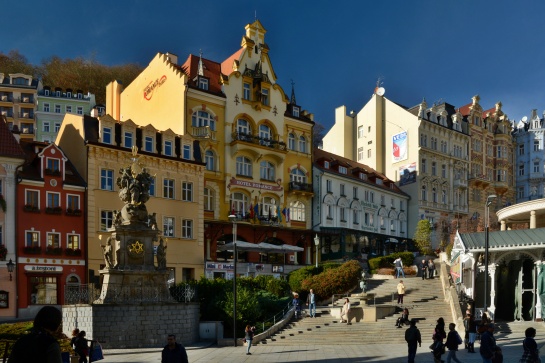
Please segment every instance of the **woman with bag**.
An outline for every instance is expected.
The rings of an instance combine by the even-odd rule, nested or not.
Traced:
[[[255,330],[255,327],[251,327],[250,325],[247,325],[245,329],[245,339],[244,339],[247,345],[247,351],[246,355],[251,355],[250,350],[252,343],[253,338]]]
[[[539,355],[539,349],[535,341],[536,329],[531,327],[526,329],[525,334],[525,338],[523,342],[523,346],[524,352],[521,359],[520,358],[519,363],[541,363]]]
[[[75,351],[79,356],[79,363],[88,363],[87,356],[89,355],[89,351],[88,340],[84,337],[86,336],[86,332],[82,330],[83,331],[80,331],[75,342]]]
[[[446,346],[449,350],[447,357],[447,363],[449,363],[453,360],[458,363],[462,363],[456,358],[456,351],[458,351],[458,346],[462,343],[462,339],[455,329],[456,324],[450,322],[449,327],[449,331],[446,342]]]
[[[442,317],[437,320],[437,324],[435,328],[434,333],[432,337],[434,343],[429,347],[432,349],[432,353],[434,358],[434,363],[441,363],[441,357],[445,352],[445,347],[442,340],[446,338],[445,325],[444,319]]]

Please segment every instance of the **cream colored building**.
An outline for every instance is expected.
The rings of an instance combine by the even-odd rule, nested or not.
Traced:
[[[123,203],[119,198],[116,182],[120,169],[131,163],[131,147],[137,146],[139,161],[155,178],[155,182],[150,191],[151,198],[146,204],[149,213],[155,213],[158,226],[167,242],[167,266],[171,271],[171,281],[176,283],[199,278],[203,275],[204,263],[202,194],[204,185],[204,166],[194,148],[200,148],[191,137],[178,135],[170,129],[158,130],[153,125],[139,126],[130,120],[120,122],[108,115],[100,118],[66,114],[56,141],[75,166],[87,183],[87,224],[89,281],[98,276],[98,271],[105,266],[101,247],[112,224],[113,211],[122,209]]]
[[[396,182],[402,191],[410,195],[407,213],[408,219],[408,237],[413,236],[418,220],[426,218],[431,222],[434,229],[432,244],[435,249],[441,242],[448,242],[448,233],[451,219],[467,217],[468,209],[468,185],[467,176],[469,165],[468,151],[469,139],[467,128],[463,125],[462,116],[453,106],[446,103],[429,107],[425,101],[415,107],[408,109],[397,104],[382,96],[375,93],[367,104],[357,113],[347,114],[344,106],[337,109],[335,123],[323,139],[323,149],[328,151],[369,166]]]

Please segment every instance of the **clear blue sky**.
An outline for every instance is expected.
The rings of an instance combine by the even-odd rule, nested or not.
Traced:
[[[479,93],[484,109],[492,108],[499,100],[510,119],[519,120],[536,108],[540,116],[545,109],[545,1],[537,0],[402,0],[304,1],[300,0],[248,1],[207,0],[191,1],[178,0],[50,1],[20,1],[6,0],[2,2],[4,16],[0,25],[1,34],[0,51],[5,53],[17,48],[33,65],[54,54],[63,58],[95,57],[99,62],[110,65],[132,62],[147,65],[157,52],[173,52],[183,61],[190,53],[198,54],[201,48],[205,58],[221,62],[239,48],[245,25],[254,21],[255,13],[267,31],[266,38],[279,83],[289,94],[291,79],[295,82],[297,101],[305,109],[315,114],[315,119],[328,128],[334,123],[334,108],[345,104],[349,110],[359,111],[371,96],[378,77],[382,78],[388,99],[406,106],[414,106],[425,97],[429,105],[441,99],[458,107],[471,102],[471,97]]]

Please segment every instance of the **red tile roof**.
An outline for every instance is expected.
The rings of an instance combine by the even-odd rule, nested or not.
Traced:
[[[233,62],[236,60],[240,60],[241,55],[244,50],[244,48],[240,48],[240,49],[221,63],[221,71],[223,75],[229,76],[233,71]]]
[[[220,81],[221,73],[221,66],[219,63],[203,58],[202,57],[203,65],[203,76],[209,79],[209,92],[215,93],[217,94],[222,92]],[[190,54],[189,56],[183,65],[181,65],[181,69],[188,75],[190,85],[194,87],[199,86],[195,82],[194,84],[193,79],[198,76],[199,62],[200,57]]]
[[[469,104],[463,106],[459,108],[459,112],[463,115],[461,116],[465,116],[469,115],[470,111],[470,107],[474,104],[473,103],[469,103]]]
[[[7,122],[4,116],[0,116],[0,156],[4,156],[22,159],[25,159],[25,154],[17,141],[15,137],[9,129]]]

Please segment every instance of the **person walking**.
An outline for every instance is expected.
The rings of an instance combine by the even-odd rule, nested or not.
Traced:
[[[72,330],[71,346],[74,350],[75,346],[75,342],[77,339],[78,335],[80,331],[81,330],[77,329],[78,328]]]
[[[453,360],[458,363],[461,363],[456,356],[456,352],[458,351],[458,346],[462,343],[462,339],[458,333],[455,329],[455,324],[450,322],[449,327],[449,331],[445,345],[449,349],[449,353],[448,353],[446,362],[449,363]]]
[[[523,347],[524,351],[519,363],[541,363],[541,360],[539,356],[539,349],[535,340],[536,330],[535,328],[530,327],[525,330],[525,338],[523,342]]]
[[[409,312],[407,308],[405,308],[402,313],[402,314],[396,321],[396,327],[398,328],[402,328],[403,324],[409,323]]]
[[[474,347],[475,339],[476,341],[477,326],[474,315],[472,314],[467,314],[469,315],[469,319],[467,320],[468,340],[468,348],[467,348],[469,353],[475,353]],[[466,322],[465,320],[464,323]]]
[[[167,337],[167,345],[163,349],[161,357],[161,363],[188,363],[188,358],[187,353],[184,347],[180,344],[176,342],[176,336],[173,334],[169,334]]]
[[[294,307],[295,308],[294,313],[296,319],[301,318],[301,311],[302,307],[301,306],[301,302],[299,298],[299,294],[298,293],[294,293],[294,297],[292,301],[292,304]]]
[[[417,343],[421,348],[421,335],[419,330],[416,326],[416,320],[412,319],[410,322],[410,326],[405,332],[405,340],[407,341],[408,349],[408,363],[414,363],[416,355],[417,347]]]
[[[400,280],[400,281],[397,286],[398,298],[397,303],[399,304],[403,304],[403,299],[405,292],[405,285],[403,284],[403,280]]]
[[[351,325],[349,316],[350,312],[350,302],[348,298],[347,297],[341,311],[341,323],[347,323],[347,325]]]
[[[255,331],[255,327],[253,327],[249,325],[247,325],[245,329],[245,339],[247,346],[247,350],[246,355],[251,355],[250,350],[252,343]]]
[[[499,355],[501,355],[501,351],[497,345],[494,337],[493,336],[494,329],[495,327],[493,323],[488,323],[486,327],[488,329],[481,335],[480,354],[484,363],[492,363],[495,356],[500,352]]]
[[[435,274],[435,265],[432,259],[429,259],[428,262],[428,277],[429,279],[433,279]]]
[[[56,339],[52,334],[57,331],[62,321],[62,314],[60,310],[52,306],[44,306],[37,313],[34,320],[33,327],[30,332],[17,340],[14,345],[8,360],[11,363],[24,363],[33,362],[56,363],[62,363],[61,351],[60,346]]]
[[[77,354],[78,354],[79,358],[78,362],[81,363],[87,363],[87,356],[89,355],[89,351],[88,340],[84,337],[86,337],[86,332],[82,330],[78,334],[77,338],[76,338],[74,343],[75,347],[74,349]]]
[[[432,352],[434,359],[434,363],[442,363],[441,357],[444,352],[443,339],[446,339],[445,324],[444,320],[441,316],[437,321],[437,325],[436,326],[432,337],[433,341],[432,348]]]
[[[403,263],[400,257],[399,257],[393,261],[396,268],[396,278],[399,278],[400,273],[404,279],[405,277],[403,269]]]
[[[428,265],[425,259],[423,259],[420,267],[422,280],[425,280],[427,275],[428,267]]]
[[[314,293],[313,294],[313,289],[310,289],[309,295],[307,297],[307,302],[306,302],[309,308],[309,314],[311,318],[315,318],[316,310],[316,297]]]

